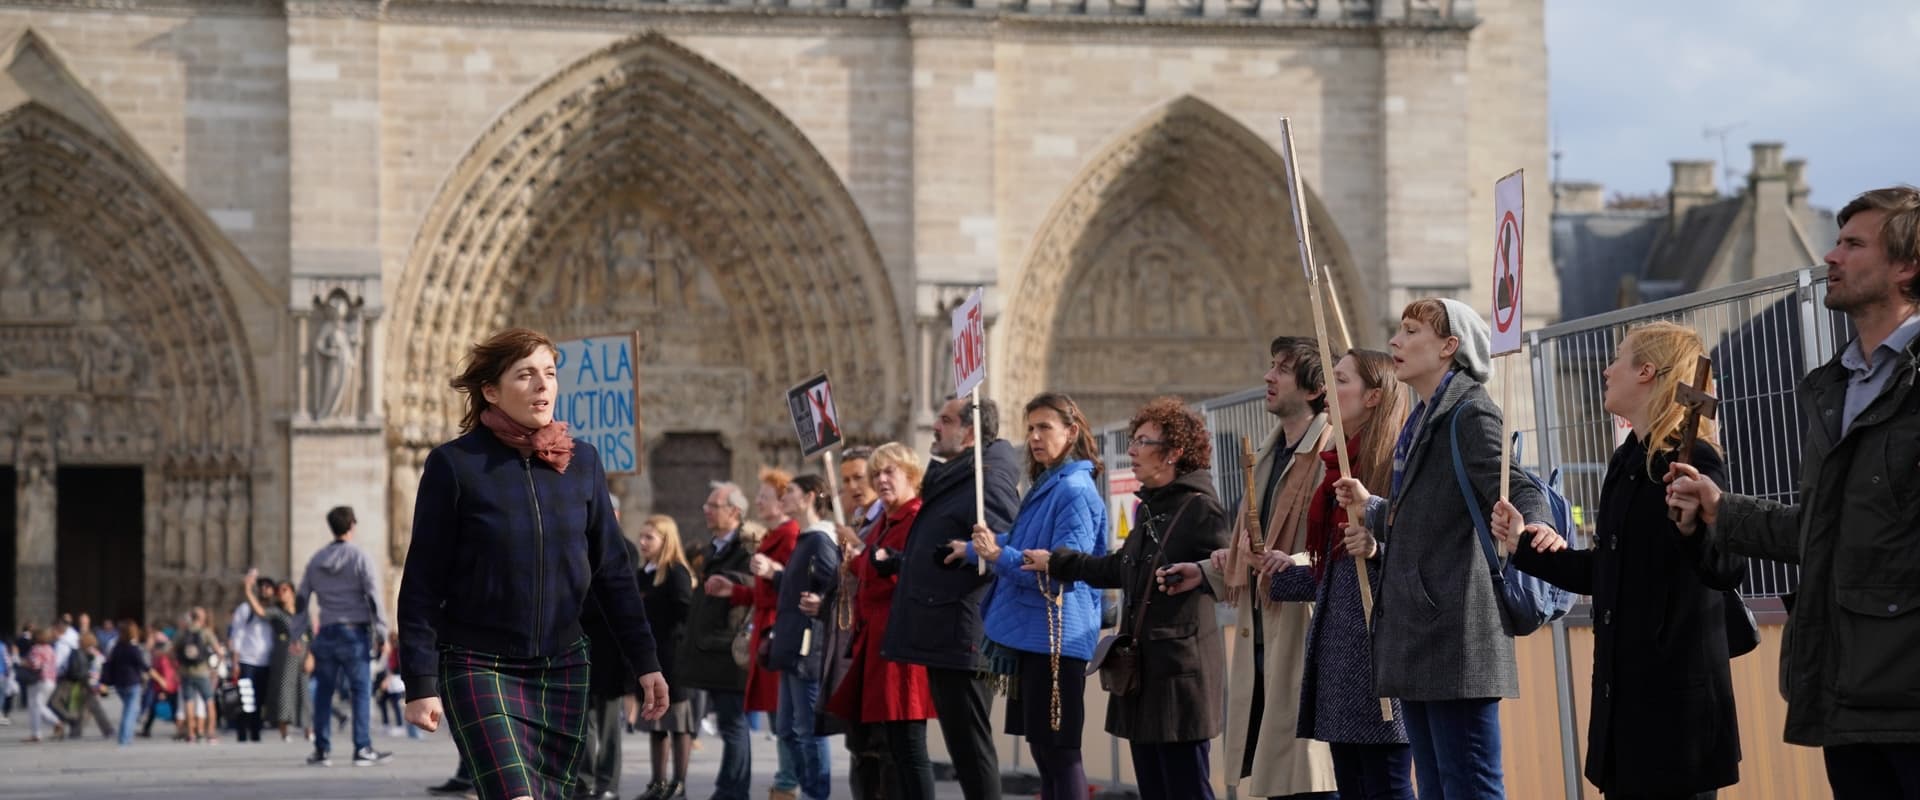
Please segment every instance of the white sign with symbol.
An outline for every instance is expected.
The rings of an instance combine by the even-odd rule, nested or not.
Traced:
[[[973,392],[984,379],[986,371],[986,353],[982,304],[983,290],[976,289],[951,313],[952,337],[952,368],[955,396],[964,396]]]
[[[1522,305],[1524,234],[1524,187],[1523,170],[1514,172],[1498,181],[1495,187],[1495,245],[1493,271],[1494,292],[1492,321],[1491,354],[1496,356],[1521,351],[1523,330]]]

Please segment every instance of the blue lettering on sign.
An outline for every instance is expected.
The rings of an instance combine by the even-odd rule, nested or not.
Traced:
[[[636,471],[639,465],[634,356],[631,340],[623,336],[565,341],[556,344],[556,363],[563,381],[555,398],[555,417],[568,423],[573,438],[591,445],[598,453],[604,469],[610,473]]]

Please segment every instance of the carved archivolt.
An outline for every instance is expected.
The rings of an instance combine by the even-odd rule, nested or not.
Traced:
[[[1259,136],[1204,101],[1187,96],[1164,106],[1089,162],[1038,230],[1017,290],[1010,294],[1003,341],[1022,343],[995,353],[1006,363],[1001,402],[1018,404],[1035,393],[1100,373],[1132,372],[1142,397],[1190,386],[1197,393],[1242,386],[1256,377],[1228,355],[1233,348],[1245,348],[1256,367],[1268,339],[1282,332],[1312,334],[1311,305],[1301,273],[1285,183],[1284,161]],[[1345,244],[1309,192],[1308,219],[1315,238],[1316,258],[1332,270],[1345,307],[1351,308],[1355,282]],[[1125,358],[1101,350],[1119,331],[1133,350]],[[1176,364],[1169,384],[1142,370]],[[1157,281],[1166,285],[1149,296],[1137,287]]]
[[[651,366],[728,368],[752,377],[739,418],[722,430],[750,449],[769,454],[791,435],[781,395],[787,386],[822,369],[858,393],[843,393],[849,435],[867,439],[900,436],[906,428],[907,350],[887,273],[864,221],[838,176],[795,126],[743,83],[676,44],[651,33],[602,49],[536,88],[482,136],[443,187],[420,231],[397,292],[385,386],[389,435],[399,469],[415,458],[405,450],[430,447],[453,436],[461,399],[445,383],[471,343],[506,324],[536,324],[557,336],[643,330],[643,425],[652,425],[665,410],[646,405]],[[396,542],[404,539],[405,520],[395,519]]]
[[[30,102],[0,115],[0,311],[0,418],[31,396],[83,391],[89,402],[61,405],[59,452],[109,457],[157,455],[180,467],[249,462],[253,450],[258,403],[239,320],[205,249],[147,174],[107,143],[42,106]],[[69,408],[89,424],[72,424]]]

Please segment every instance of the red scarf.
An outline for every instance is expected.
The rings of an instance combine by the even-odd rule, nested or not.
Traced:
[[[1337,451],[1327,450],[1319,454],[1325,465],[1325,475],[1309,504],[1307,550],[1311,559],[1311,566],[1316,585],[1324,579],[1327,567],[1326,561],[1333,543],[1341,540],[1348,517],[1345,509],[1338,506],[1333,485],[1343,477],[1339,470]],[[1351,455],[1358,440],[1356,436],[1348,441],[1348,450]]]
[[[480,421],[503,443],[518,450],[524,456],[536,456],[550,465],[558,472],[564,474],[573,454],[574,445],[565,422],[556,420],[539,429],[532,429],[520,424],[494,406],[490,406],[480,415]]]

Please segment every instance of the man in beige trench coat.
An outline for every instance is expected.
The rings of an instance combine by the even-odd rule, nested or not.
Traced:
[[[1233,542],[1199,567],[1215,597],[1236,607],[1239,631],[1233,639],[1229,676],[1224,771],[1239,797],[1283,798],[1331,792],[1336,789],[1330,748],[1325,743],[1295,737],[1304,666],[1305,641],[1313,605],[1269,602],[1261,566],[1268,564],[1267,572],[1285,563],[1306,564],[1306,503],[1325,475],[1319,454],[1331,435],[1326,415],[1327,377],[1313,338],[1282,336],[1271,344],[1271,369],[1265,375],[1267,411],[1279,418],[1279,425],[1262,446],[1250,493],[1260,491],[1259,510],[1271,561],[1253,555],[1243,505],[1237,514]]]

